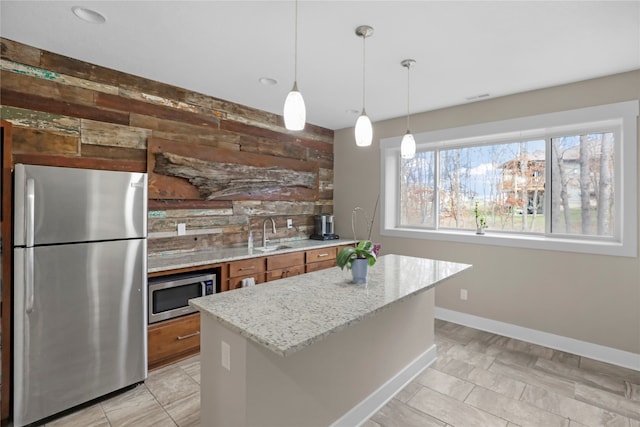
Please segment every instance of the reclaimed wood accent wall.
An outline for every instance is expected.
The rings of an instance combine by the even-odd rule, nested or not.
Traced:
[[[308,124],[303,132],[286,131],[280,116],[172,86],[80,61],[6,39],[0,37],[0,117],[13,125],[13,163],[149,172],[149,254],[246,245],[249,230],[253,231],[255,240],[260,242],[264,218],[274,217],[280,240],[306,238],[313,232],[313,215],[333,212],[333,131]],[[178,223],[185,223],[187,235],[177,236]],[[286,218],[293,218],[294,229],[286,229]]]

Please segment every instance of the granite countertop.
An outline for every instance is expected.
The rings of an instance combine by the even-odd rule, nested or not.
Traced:
[[[204,315],[212,317],[230,329],[282,356],[290,355],[329,335],[337,332],[393,304],[431,288],[444,280],[470,268],[472,265],[389,254],[379,257],[377,263],[369,268],[368,285],[358,285],[351,283],[351,272],[335,267],[263,284],[190,300],[189,304]]]
[[[301,251],[302,250],[310,250],[334,246],[350,244],[356,241],[348,239],[320,240],[305,239],[278,243],[271,243],[269,247],[276,247],[277,249],[266,251],[260,250],[260,247],[255,247],[251,253],[247,247],[237,248],[225,248],[221,249],[215,248],[209,250],[177,253],[167,253],[156,255],[150,255],[147,260],[147,271],[150,273],[190,267],[194,267],[257,257]]]

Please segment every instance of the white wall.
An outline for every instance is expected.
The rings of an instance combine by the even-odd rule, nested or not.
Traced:
[[[475,265],[472,272],[453,279],[436,290],[436,306],[515,325],[629,352],[640,354],[640,259],[602,256],[413,239],[381,237],[379,233],[379,215],[376,216],[372,240],[382,243],[383,253],[395,253],[469,263]],[[631,72],[483,101],[411,116],[412,131],[416,133],[631,100],[640,100],[640,70]],[[406,130],[406,117],[374,123],[374,144],[367,148],[356,148],[352,128],[336,131],[334,143],[334,209],[338,233],[345,237],[351,237],[351,212],[357,205],[371,213],[379,192],[380,166],[379,139],[402,135]],[[469,301],[459,300],[459,288],[469,289]],[[364,227],[359,217],[358,238],[366,238]]]

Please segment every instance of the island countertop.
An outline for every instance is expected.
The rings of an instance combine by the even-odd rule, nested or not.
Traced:
[[[379,257],[376,264],[369,268],[368,282],[365,286],[351,283],[351,272],[336,267],[278,280],[264,284],[189,300],[189,304],[200,311],[202,315],[212,317],[229,329],[261,345],[282,356],[290,355],[377,312],[414,295],[418,294],[471,267],[466,264],[389,254]]]

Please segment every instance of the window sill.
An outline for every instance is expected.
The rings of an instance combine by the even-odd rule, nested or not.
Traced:
[[[599,255],[629,257],[637,257],[637,246],[635,242],[627,243],[612,241],[600,241],[576,239],[558,238],[536,235],[519,235],[487,229],[484,235],[476,235],[474,230],[429,230],[399,227],[391,229],[385,229],[381,231],[381,236],[453,242],[457,243],[491,245],[496,246],[555,251],[569,252]]]

